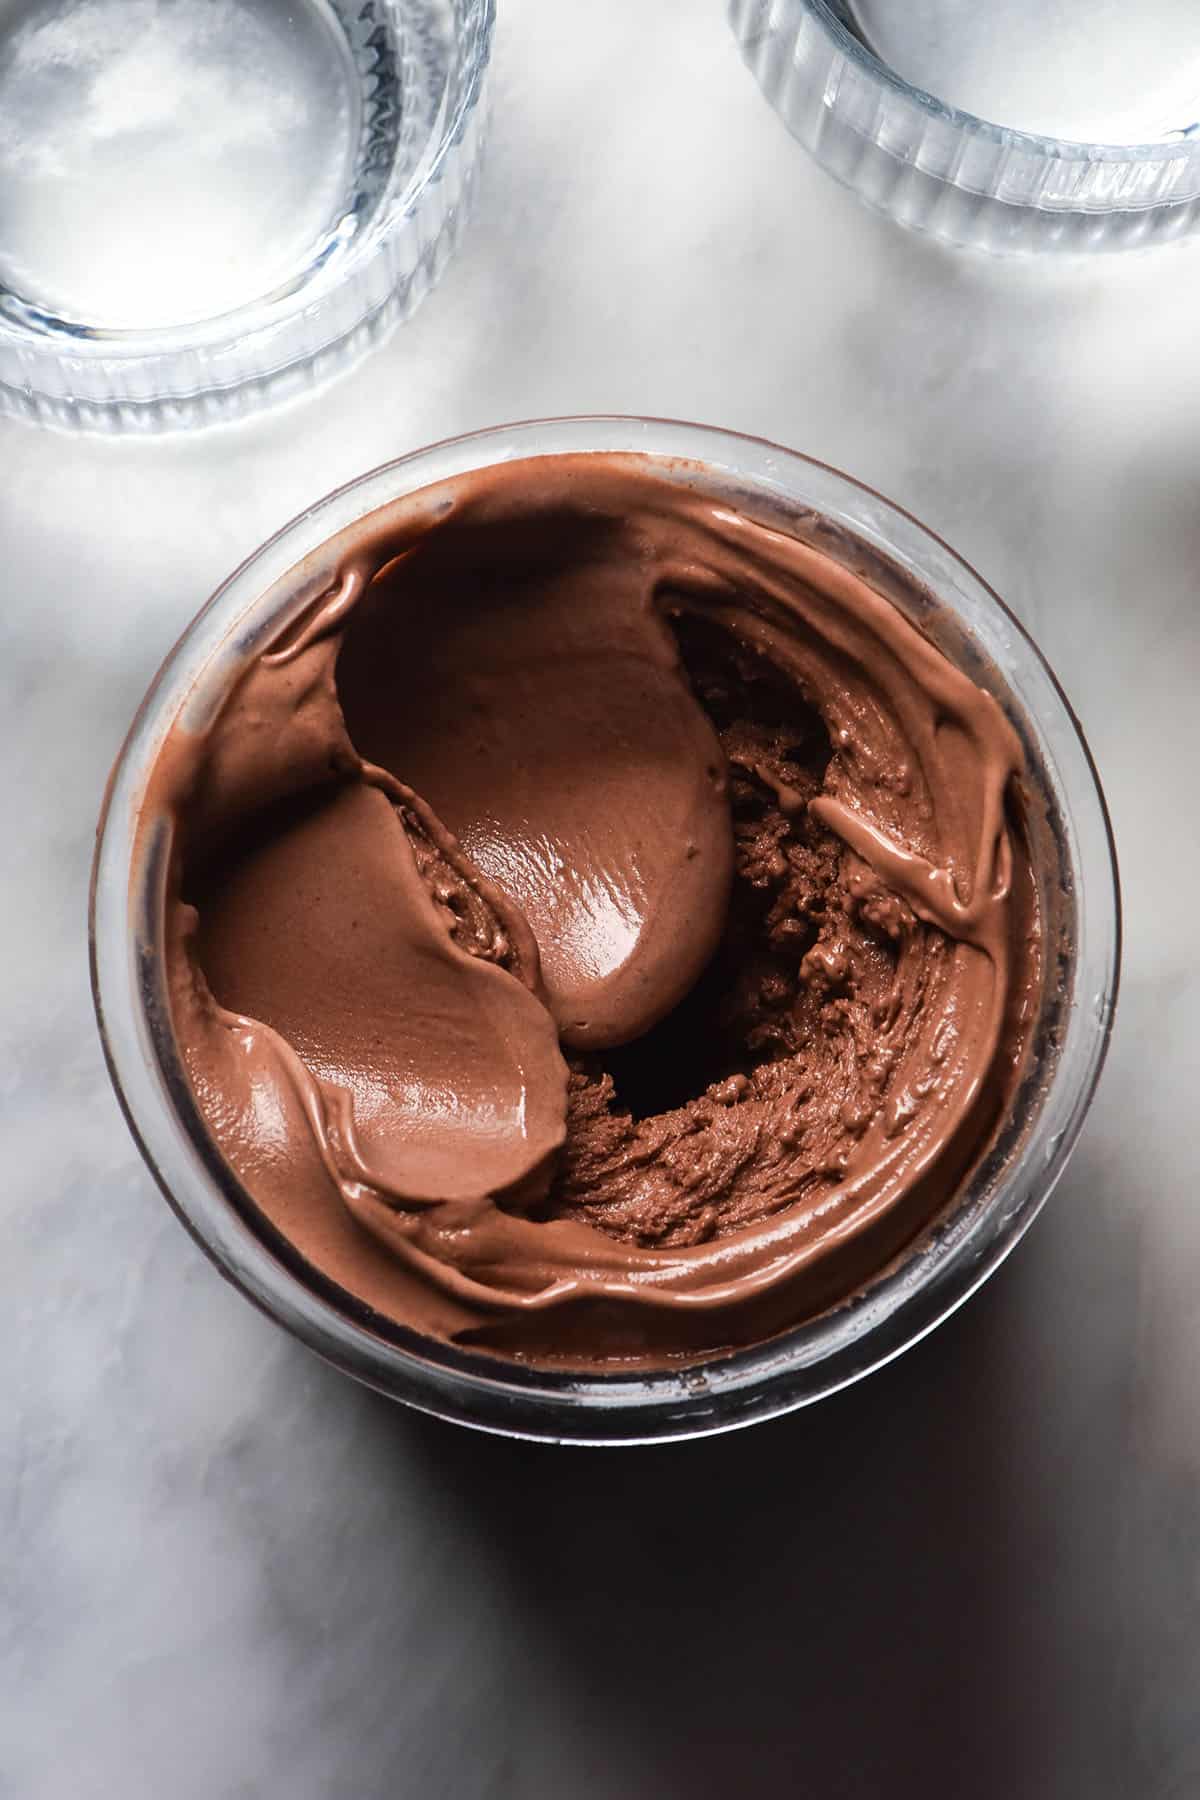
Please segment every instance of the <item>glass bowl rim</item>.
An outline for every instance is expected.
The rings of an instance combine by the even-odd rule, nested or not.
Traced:
[[[1078,719],[1045,657],[1007,605],[957,552],[907,510],[831,465],[760,437],[699,424],[634,415],[596,414],[520,421],[460,434],[408,452],[346,482],[295,516],[242,561],[185,627],[143,697],[113,766],[100,815],[89,897],[89,955],[95,1013],[109,1074],[131,1135],[170,1206],[212,1262],[260,1310],[345,1373],[421,1410],[496,1434],[578,1444],[650,1443],[721,1432],[787,1412],[837,1391],[896,1358],[956,1311],[1008,1255],[1050,1195],[1076,1141],[1107,1055],[1119,983],[1122,924],[1119,876],[1111,824],[1096,768]],[[621,1371],[582,1375],[518,1364],[417,1337],[382,1337],[348,1317],[292,1269],[249,1224],[237,1202],[242,1190],[208,1138],[187,1088],[173,1096],[160,1056],[153,1071],[135,1039],[152,1034],[135,974],[140,962],[130,916],[131,871],[141,815],[140,797],[161,736],[153,727],[164,699],[173,699],[169,719],[175,719],[203,670],[278,583],[345,525],[391,501],[492,462],[536,455],[606,450],[733,473],[765,491],[755,474],[717,461],[721,449],[827,479],[849,500],[867,501],[943,554],[1008,626],[1056,705],[1077,761],[1078,795],[1103,854],[1092,875],[1109,910],[1097,938],[1107,969],[1102,1011],[1066,1125],[1050,1145],[1040,1177],[973,1259],[970,1233],[949,1250],[928,1279],[899,1294],[865,1330],[844,1330],[861,1309],[854,1302],[819,1315],[762,1343],[663,1372]],[[868,1290],[865,1311],[880,1307],[903,1282],[913,1260],[903,1257]],[[172,1152],[187,1158],[188,1200],[149,1138],[164,1123]],[[272,576],[258,575],[261,563],[299,537],[313,537]],[[224,609],[224,635],[187,663],[187,650]],[[421,477],[422,467],[446,455],[460,457],[454,468]],[[1035,1131],[1061,1073],[1065,1049],[1031,1128]],[[1003,1180],[975,1225],[991,1222],[1005,1187]],[[359,510],[331,520],[350,496],[370,493]],[[779,492],[794,505],[820,511],[785,485]],[[655,442],[628,442],[643,433]]]
[[[796,0],[826,32],[836,48],[868,76],[879,81],[905,99],[910,100],[931,117],[1002,147],[1022,149],[1048,160],[1062,162],[1085,162],[1200,163],[1200,137],[1156,140],[1124,145],[1092,140],[1061,138],[1008,126],[945,102],[932,92],[904,79],[850,30],[826,0]]]
[[[0,315],[0,343],[40,364],[107,359],[133,365],[145,359],[218,351],[259,340],[260,336],[327,303],[331,295],[351,285],[381,248],[419,210],[423,197],[437,181],[455,144],[460,140],[479,99],[490,62],[495,26],[496,0],[464,0],[480,23],[472,57],[463,64],[463,89],[402,188],[340,260],[332,260],[294,290],[258,297],[199,320],[172,325],[106,328],[89,326],[86,321],[46,314],[53,330],[44,336],[11,316]]]

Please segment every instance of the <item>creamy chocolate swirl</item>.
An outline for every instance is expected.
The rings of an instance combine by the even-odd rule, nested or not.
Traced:
[[[201,1113],[252,1203],[319,1275],[396,1324],[513,1354],[577,1363],[690,1354],[776,1331],[865,1281],[950,1202],[989,1140],[1014,1082],[1041,970],[1037,911],[1016,804],[1022,752],[1002,709],[857,573],[828,554],[629,458],[552,457],[489,468],[376,514],[336,540],[332,586],[254,662],[203,734],[176,727],[160,765],[178,827],[170,939],[174,1021]]]

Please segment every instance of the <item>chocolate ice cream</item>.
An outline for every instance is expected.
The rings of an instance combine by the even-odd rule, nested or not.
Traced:
[[[338,579],[261,652],[205,730],[173,729],[156,778],[177,822],[169,936],[174,1023],[202,1119],[243,1187],[247,1210],[280,1251],[384,1331],[414,1332],[567,1367],[669,1361],[756,1340],[843,1299],[901,1253],[952,1201],[992,1138],[1020,1073],[1041,977],[1039,915],[1021,818],[1019,743],[1001,708],[850,565],[635,459],[579,454],[497,465],[382,510],[337,539]]]

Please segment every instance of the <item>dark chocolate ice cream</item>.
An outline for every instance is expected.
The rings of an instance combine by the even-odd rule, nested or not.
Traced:
[[[201,1113],[257,1216],[314,1272],[389,1325],[566,1366],[665,1361],[760,1338],[842,1298],[897,1256],[955,1197],[1013,1094],[1042,970],[1037,909],[1020,816],[1021,748],[1000,707],[858,574],[829,555],[629,458],[574,455],[494,466],[372,516],[339,538],[339,580],[259,656],[204,732],[173,731],[157,779],[177,821],[170,942],[174,1023]]]

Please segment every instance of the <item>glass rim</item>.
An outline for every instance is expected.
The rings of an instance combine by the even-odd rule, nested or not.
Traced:
[[[1160,162],[1179,161],[1200,163],[1200,139],[1161,139],[1123,145],[1094,140],[1061,138],[1005,125],[946,102],[930,91],[907,81],[857,37],[827,0],[800,0],[800,4],[822,24],[841,52],[862,69],[917,105],[932,116],[1004,146],[1011,145],[1057,161],[1129,161]]]
[[[69,310],[63,315],[15,292],[0,298],[0,411],[70,431],[155,433],[222,422],[269,407],[323,382],[358,361],[435,288],[462,234],[472,209],[486,132],[488,77],[495,25],[495,0],[385,0],[388,7],[440,8],[443,17],[444,80],[415,141],[415,161],[352,234],[332,224],[306,264],[273,288],[197,319],[128,326],[93,324]]]
[[[467,0],[479,18],[481,34],[476,54],[466,68],[467,78],[453,107],[430,142],[432,150],[421,158],[401,190],[361,236],[356,238],[335,266],[326,263],[300,291],[259,297],[190,323],[144,327],[95,328],[84,321],[55,318],[55,328],[73,333],[69,353],[74,357],[148,356],[209,347],[213,344],[251,337],[321,299],[354,277],[358,270],[416,209],[424,192],[435,180],[477,102],[489,60],[495,20],[495,0]],[[0,339],[28,350],[40,341],[29,330],[0,314]],[[60,358],[63,347],[47,336],[44,353]]]
[[[499,1434],[581,1444],[646,1443],[720,1432],[789,1411],[834,1392],[895,1358],[957,1309],[1009,1253],[1048,1198],[1071,1152],[1106,1058],[1119,979],[1121,912],[1115,845],[1099,779],[1081,726],[1046,659],[1010,609],[958,554],[910,513],[831,465],[756,437],[701,425],[623,415],[583,415],[491,427],[420,448],[349,481],[295,517],[240,564],[184,630],[147,691],[113,767],[99,823],[89,902],[90,967],[96,1014],[111,1080],[135,1142],[173,1210],[221,1272],[261,1310],[344,1372],[423,1411]],[[339,530],[380,506],[496,460],[586,451],[646,456],[740,483],[767,499],[829,519],[917,580],[973,634],[930,572],[930,562],[980,609],[1038,685],[1039,706],[1052,710],[1058,753],[1041,757],[1065,798],[1072,837],[1070,867],[1080,899],[1071,973],[1096,985],[1089,1029],[1074,991],[1064,1006],[1063,1045],[1022,1147],[971,1211],[977,1170],[942,1234],[917,1255],[919,1240],[860,1294],[761,1343],[658,1372],[634,1370],[582,1374],[534,1367],[366,1322],[321,1288],[340,1293],[247,1215],[247,1197],[209,1138],[181,1070],[153,956],[153,910],[164,872],[160,852],[144,853],[142,797],[161,739],[223,647],[248,644],[247,623],[288,578],[298,607],[308,598],[297,574]],[[1050,725],[1031,707],[1028,722],[1042,732]],[[1064,1093],[1069,1052],[1080,1064]],[[814,488],[840,507],[833,515],[812,494]],[[1026,1166],[1035,1143],[1043,1159],[1032,1173]],[[150,920],[150,940],[138,936],[142,918]]]

